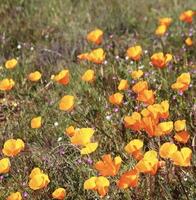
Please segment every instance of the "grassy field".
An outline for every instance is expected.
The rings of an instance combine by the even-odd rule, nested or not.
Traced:
[[[195,0],[105,0],[0,0],[0,17],[1,21],[0,32],[0,80],[11,77],[16,83],[10,91],[0,91],[0,160],[7,157],[3,152],[4,143],[9,139],[22,139],[26,147],[16,156],[10,157],[11,166],[9,172],[0,174],[0,199],[4,200],[13,192],[19,191],[25,199],[34,200],[43,200],[52,199],[52,193],[56,188],[61,187],[65,188],[67,193],[65,199],[76,200],[91,200],[100,198],[99,194],[95,191],[83,189],[84,182],[91,177],[100,175],[93,166],[105,154],[110,154],[114,157],[119,155],[123,160],[118,174],[113,177],[107,177],[110,182],[109,191],[102,199],[121,200],[196,200],[196,140],[194,119],[196,107],[194,100],[195,92],[195,78],[196,68],[195,51],[196,31],[195,16],[192,23],[183,22],[179,20],[180,14],[187,10],[196,10]],[[174,136],[176,132],[174,128],[169,133],[159,137],[149,137],[145,130],[135,131],[125,127],[123,121],[125,116],[130,116],[135,111],[139,112],[148,106],[136,99],[136,95],[131,89],[135,83],[142,80],[147,81],[150,89],[155,93],[155,103],[160,103],[167,99],[169,103],[169,117],[163,121],[186,120],[186,129],[190,136],[187,143],[183,144],[174,140]],[[165,142],[174,142],[179,149],[186,147],[191,148],[192,154],[190,166],[178,166],[168,159],[158,158],[167,162],[155,175],[141,173],[137,187],[124,189],[119,189],[116,184],[122,174],[136,166],[137,161],[124,150],[125,146],[133,139],[139,139],[144,142],[143,153],[152,150],[159,152],[160,146]],[[77,128],[93,128],[95,132],[93,138],[98,144],[98,148],[89,155],[80,155],[80,146],[73,145],[70,141],[70,137],[65,133],[65,129],[71,125]],[[29,186],[29,175],[34,167],[39,167],[50,179],[48,186],[38,190],[32,190]],[[98,48],[103,48],[106,54],[105,61],[101,64],[78,60],[78,55]],[[169,53],[174,57],[169,65],[162,69],[154,67],[150,62],[151,55],[158,52]],[[112,105],[109,101],[109,96],[118,92],[118,85],[121,79],[128,79],[129,89],[125,91],[120,91],[124,96],[122,105]],[[174,91],[171,86],[181,74],[190,72],[191,82],[185,92]],[[160,38],[155,33],[158,23],[158,19],[163,17],[172,17],[172,22],[166,34]],[[88,42],[86,38],[87,34],[96,28],[101,29],[104,33],[103,41],[99,46]],[[74,109],[70,112],[66,112],[59,109],[59,101],[65,95],[71,95],[75,97]],[[126,58],[126,52],[128,48],[139,44],[143,50],[142,58],[136,62]],[[59,84],[50,78],[64,69],[68,69],[70,74],[70,81],[68,85]],[[97,79],[92,83],[86,83],[80,79],[87,69],[93,69]],[[38,82],[32,82],[27,79],[28,74],[37,70],[43,75]],[[42,116],[42,124],[40,128],[36,129],[31,128],[31,119],[37,116]],[[5,68],[5,61],[15,57],[19,62],[13,70]],[[140,68],[145,74],[138,80],[133,80],[130,73]],[[187,46],[184,41],[188,37],[192,37],[193,45]]]

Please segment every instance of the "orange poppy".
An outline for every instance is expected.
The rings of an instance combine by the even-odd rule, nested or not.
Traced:
[[[110,184],[109,180],[105,177],[104,176],[101,176],[97,177],[92,177],[85,181],[84,184],[84,189],[89,190],[94,190],[98,192],[100,196],[100,197],[104,197],[107,193],[108,192],[108,188]]]
[[[141,46],[137,45],[139,46],[135,46],[128,48],[127,52],[127,56],[133,60],[136,61],[140,60],[140,59],[142,55],[142,50]]]
[[[160,146],[159,153],[159,155],[163,158],[171,158],[174,152],[175,153],[177,150],[177,146],[175,144],[168,142],[165,143]]]
[[[119,156],[115,157],[114,160],[112,158],[110,154],[106,154],[102,156],[102,160],[97,162],[96,161],[95,168],[95,169],[99,171],[100,175],[105,176],[115,176],[118,172],[120,168],[122,161],[121,157]]]
[[[154,67],[160,68],[164,68],[172,59],[172,55],[171,54],[167,54],[165,55],[161,52],[157,53],[156,53],[151,56],[151,61]]]
[[[193,17],[195,14],[195,12],[191,10],[188,10],[180,14],[179,18],[180,20],[188,23],[192,23],[193,19]]]
[[[67,85],[69,83],[70,79],[70,77],[69,70],[63,70],[61,71],[56,75],[53,77],[53,81],[54,80],[59,83],[63,85]]]
[[[189,36],[187,39],[186,37],[185,44],[188,46],[192,46],[193,44],[193,42],[191,38]]]
[[[148,173],[152,175],[155,175],[157,171],[159,166],[159,162],[157,156],[157,152],[153,150],[151,150],[145,153],[143,158],[137,163],[135,167],[138,171],[138,172],[143,173]]]
[[[192,151],[191,149],[187,147],[183,147],[180,151],[177,151],[172,154],[171,159],[174,163],[174,164],[179,166],[186,167],[191,165],[190,162],[192,155]]]
[[[153,104],[155,101],[154,92],[151,90],[146,90],[148,89],[144,90],[138,94],[137,99],[137,100],[149,105]]]
[[[129,128],[135,131],[138,131],[142,129],[142,127],[141,114],[137,112],[133,112],[131,116],[125,116],[124,119],[124,124],[126,128]]]
[[[177,81],[173,84],[172,84],[171,88],[175,90],[178,90],[179,92],[183,92],[188,89],[188,88],[190,84],[191,79],[190,77],[190,73],[182,73],[177,79]]]
[[[16,193],[12,193],[5,199],[8,200],[22,200],[22,196],[20,192],[14,192]]]
[[[58,188],[52,193],[52,197],[55,199],[62,200],[65,198],[66,194],[66,192],[64,188]]]
[[[110,96],[109,97],[109,102],[112,104],[117,105],[121,105],[123,100],[123,94],[119,93],[116,93]]]
[[[132,88],[133,91],[138,94],[138,93],[142,93],[141,92],[148,89],[148,83],[145,81],[139,81],[139,82],[135,84]]]
[[[0,83],[0,90],[3,91],[8,91],[12,89],[14,87],[15,83],[13,80],[14,79],[6,79],[8,78],[1,80]]]
[[[168,27],[172,22],[172,18],[168,17],[163,17],[165,18],[160,18],[159,20],[159,24],[162,25],[164,25]]]
[[[93,43],[97,45],[101,44],[103,40],[103,31],[99,29],[96,29],[94,30],[89,33],[88,32],[87,39],[88,41]]]
[[[131,155],[137,160],[141,160],[143,157],[142,149],[143,145],[143,141],[138,139],[134,139],[132,140],[126,145],[124,149],[125,149],[125,151]]]
[[[142,75],[143,77],[143,73],[144,74],[142,70],[136,70],[131,73],[131,77],[135,80],[139,79]]]
[[[188,141],[190,137],[189,133],[186,131],[183,131],[176,133],[174,137],[175,140],[181,143],[186,144]]]
[[[132,170],[126,172],[122,174],[118,182],[117,181],[117,186],[121,189],[125,189],[129,187],[136,187],[138,185],[139,175],[138,171],[136,169],[132,169]]]

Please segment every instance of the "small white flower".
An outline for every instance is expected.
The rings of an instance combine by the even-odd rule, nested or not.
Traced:
[[[112,116],[111,115],[107,115],[109,116],[106,116],[106,118],[109,122],[110,121]]]
[[[55,126],[57,127],[59,125],[58,122],[55,122],[54,125]]]
[[[34,49],[34,47],[31,47],[30,50],[33,51]]]
[[[142,69],[144,68],[144,65],[142,65],[137,68]]]
[[[128,60],[130,58],[127,56],[126,55],[125,60]]]
[[[17,49],[21,49],[21,45],[19,45],[21,44],[17,45]]]
[[[106,61],[105,59],[104,64],[107,65],[108,61],[107,63],[107,59]]]
[[[60,142],[62,139],[62,137],[59,137],[57,141]]]

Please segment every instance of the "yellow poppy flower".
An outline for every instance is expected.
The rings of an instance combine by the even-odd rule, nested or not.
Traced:
[[[53,80],[59,83],[59,84],[66,85],[69,83],[70,79],[70,77],[69,70],[63,70],[61,71],[56,75],[53,77]]]
[[[41,126],[42,121],[42,117],[40,116],[36,117],[31,120],[31,128],[36,129],[40,128]]]
[[[103,31],[99,29],[96,29],[92,31],[89,33],[88,32],[87,39],[88,41],[98,45],[102,43],[103,39]]]
[[[82,79],[83,81],[91,83],[95,80],[95,74],[94,70],[88,70],[83,74]]]
[[[52,193],[52,197],[55,199],[62,200],[65,198],[66,194],[66,192],[64,188],[58,188]]]
[[[59,108],[60,110],[69,112],[73,110],[74,106],[74,96],[69,95],[65,95],[60,101],[59,104]]]
[[[11,139],[7,140],[4,144],[2,151],[4,155],[11,157],[11,156],[15,156],[21,152],[23,149],[24,151],[25,146],[24,142],[20,139]]]
[[[128,81],[123,79],[122,79],[119,84],[118,86],[118,90],[121,90],[119,91],[123,90],[127,90],[129,86],[128,83]]]
[[[18,62],[17,60],[13,58],[14,59],[11,59],[7,61],[6,60],[5,66],[7,69],[11,69],[15,68]]]
[[[40,80],[42,75],[41,74],[39,71],[37,71],[30,73],[28,76],[28,80],[35,82]]]
[[[5,199],[8,200],[22,200],[22,196],[20,192],[14,192],[16,193],[12,193]]]
[[[139,46],[135,46],[128,48],[127,52],[127,56],[133,60],[136,61],[140,60],[140,59],[142,55],[142,50],[141,46],[137,45]]]
[[[0,160],[0,174],[4,174],[9,172],[10,168],[11,165],[10,160],[9,158],[4,158]]]
[[[6,79],[8,78],[1,80],[0,83],[0,90],[4,91],[8,91],[12,89],[15,84],[16,83],[12,80],[14,79]]]

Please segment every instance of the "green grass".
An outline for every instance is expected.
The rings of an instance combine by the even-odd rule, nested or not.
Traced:
[[[195,50],[192,46],[184,52],[182,48],[184,40],[189,33],[190,26],[178,20],[179,14],[188,9],[195,10],[195,0],[137,0],[99,0],[95,1],[85,0],[0,0],[0,17],[1,21],[0,32],[0,79],[11,77],[15,80],[16,84],[13,90],[5,93],[1,92],[0,116],[0,150],[8,138],[20,138],[24,140],[26,145],[25,151],[18,156],[11,159],[11,172],[0,181],[0,199],[4,199],[12,192],[19,191],[28,193],[27,199],[36,200],[51,199],[51,194],[57,186],[65,187],[68,193],[67,199],[80,200],[90,200],[100,198],[95,192],[83,190],[84,181],[97,173],[85,159],[91,158],[95,163],[104,153],[110,153],[114,156],[119,155],[123,158],[123,164],[117,177],[110,179],[112,183],[105,199],[162,200],[170,200],[174,199],[187,200],[187,195],[190,200],[196,199],[196,167],[194,121],[195,110],[194,93],[195,76],[193,72],[195,68]],[[151,74],[143,79],[148,81],[151,89],[156,90],[156,102],[160,103],[163,100],[169,100],[170,106],[170,116],[168,120],[186,119],[187,128],[191,136],[187,146],[193,150],[192,167],[185,168],[170,166],[155,176],[141,175],[139,186],[135,189],[122,190],[116,189],[115,182],[124,171],[132,167],[136,163],[124,152],[124,147],[131,139],[139,138],[144,140],[146,151],[156,145],[159,139],[150,140],[145,133],[139,134],[129,130],[125,130],[122,122],[124,116],[132,113],[138,103],[130,92],[125,92],[125,97],[127,104],[122,106],[117,113],[113,111],[115,107],[110,105],[108,101],[108,96],[117,91],[117,87],[120,79],[128,79],[132,86],[129,70],[138,69],[136,64],[124,59],[127,48],[135,43],[140,44],[144,50],[148,50],[139,65],[144,66],[143,71]],[[88,156],[81,156],[77,148],[70,144],[70,139],[64,135],[65,128],[71,125],[79,128],[86,127],[95,127],[95,140],[99,142],[98,150]],[[100,66],[85,62],[78,62],[77,55],[96,47],[86,41],[86,34],[97,27],[104,31],[104,41],[101,46],[106,52],[107,65],[103,65],[104,76],[101,75]],[[37,166],[49,175],[51,182],[46,189],[34,192],[28,187],[29,175],[32,169]],[[159,51],[174,54],[174,60],[172,69],[166,68],[162,70],[156,69],[149,65],[149,59],[152,54]],[[191,72],[192,86],[181,96],[170,88],[176,79],[182,72]],[[168,37],[162,41],[153,34],[157,24],[157,18],[166,16],[172,17],[173,22],[170,28]],[[73,113],[69,114],[63,112],[58,109],[58,101],[66,94],[74,95],[76,99],[76,107]],[[50,79],[51,75],[65,68],[69,68],[71,76],[71,80],[69,85],[65,87],[54,83]],[[89,68],[96,70],[96,82],[91,85],[81,82],[81,75]],[[42,80],[38,83],[33,84],[26,79],[28,73],[34,70],[42,71]],[[30,128],[30,121],[33,117],[39,115],[43,116],[43,126],[36,131]],[[18,58],[19,63],[15,69],[10,71],[4,68],[4,62],[11,57]],[[168,136],[161,137],[160,142],[170,141],[174,132]],[[191,26],[195,34],[195,19]],[[78,159],[82,159],[82,163],[78,164]],[[112,116],[110,121],[105,116]],[[114,57],[120,56],[119,61]],[[58,121],[58,126],[53,125]],[[14,102],[18,106],[12,106]],[[4,154],[0,154],[1,159]]]

